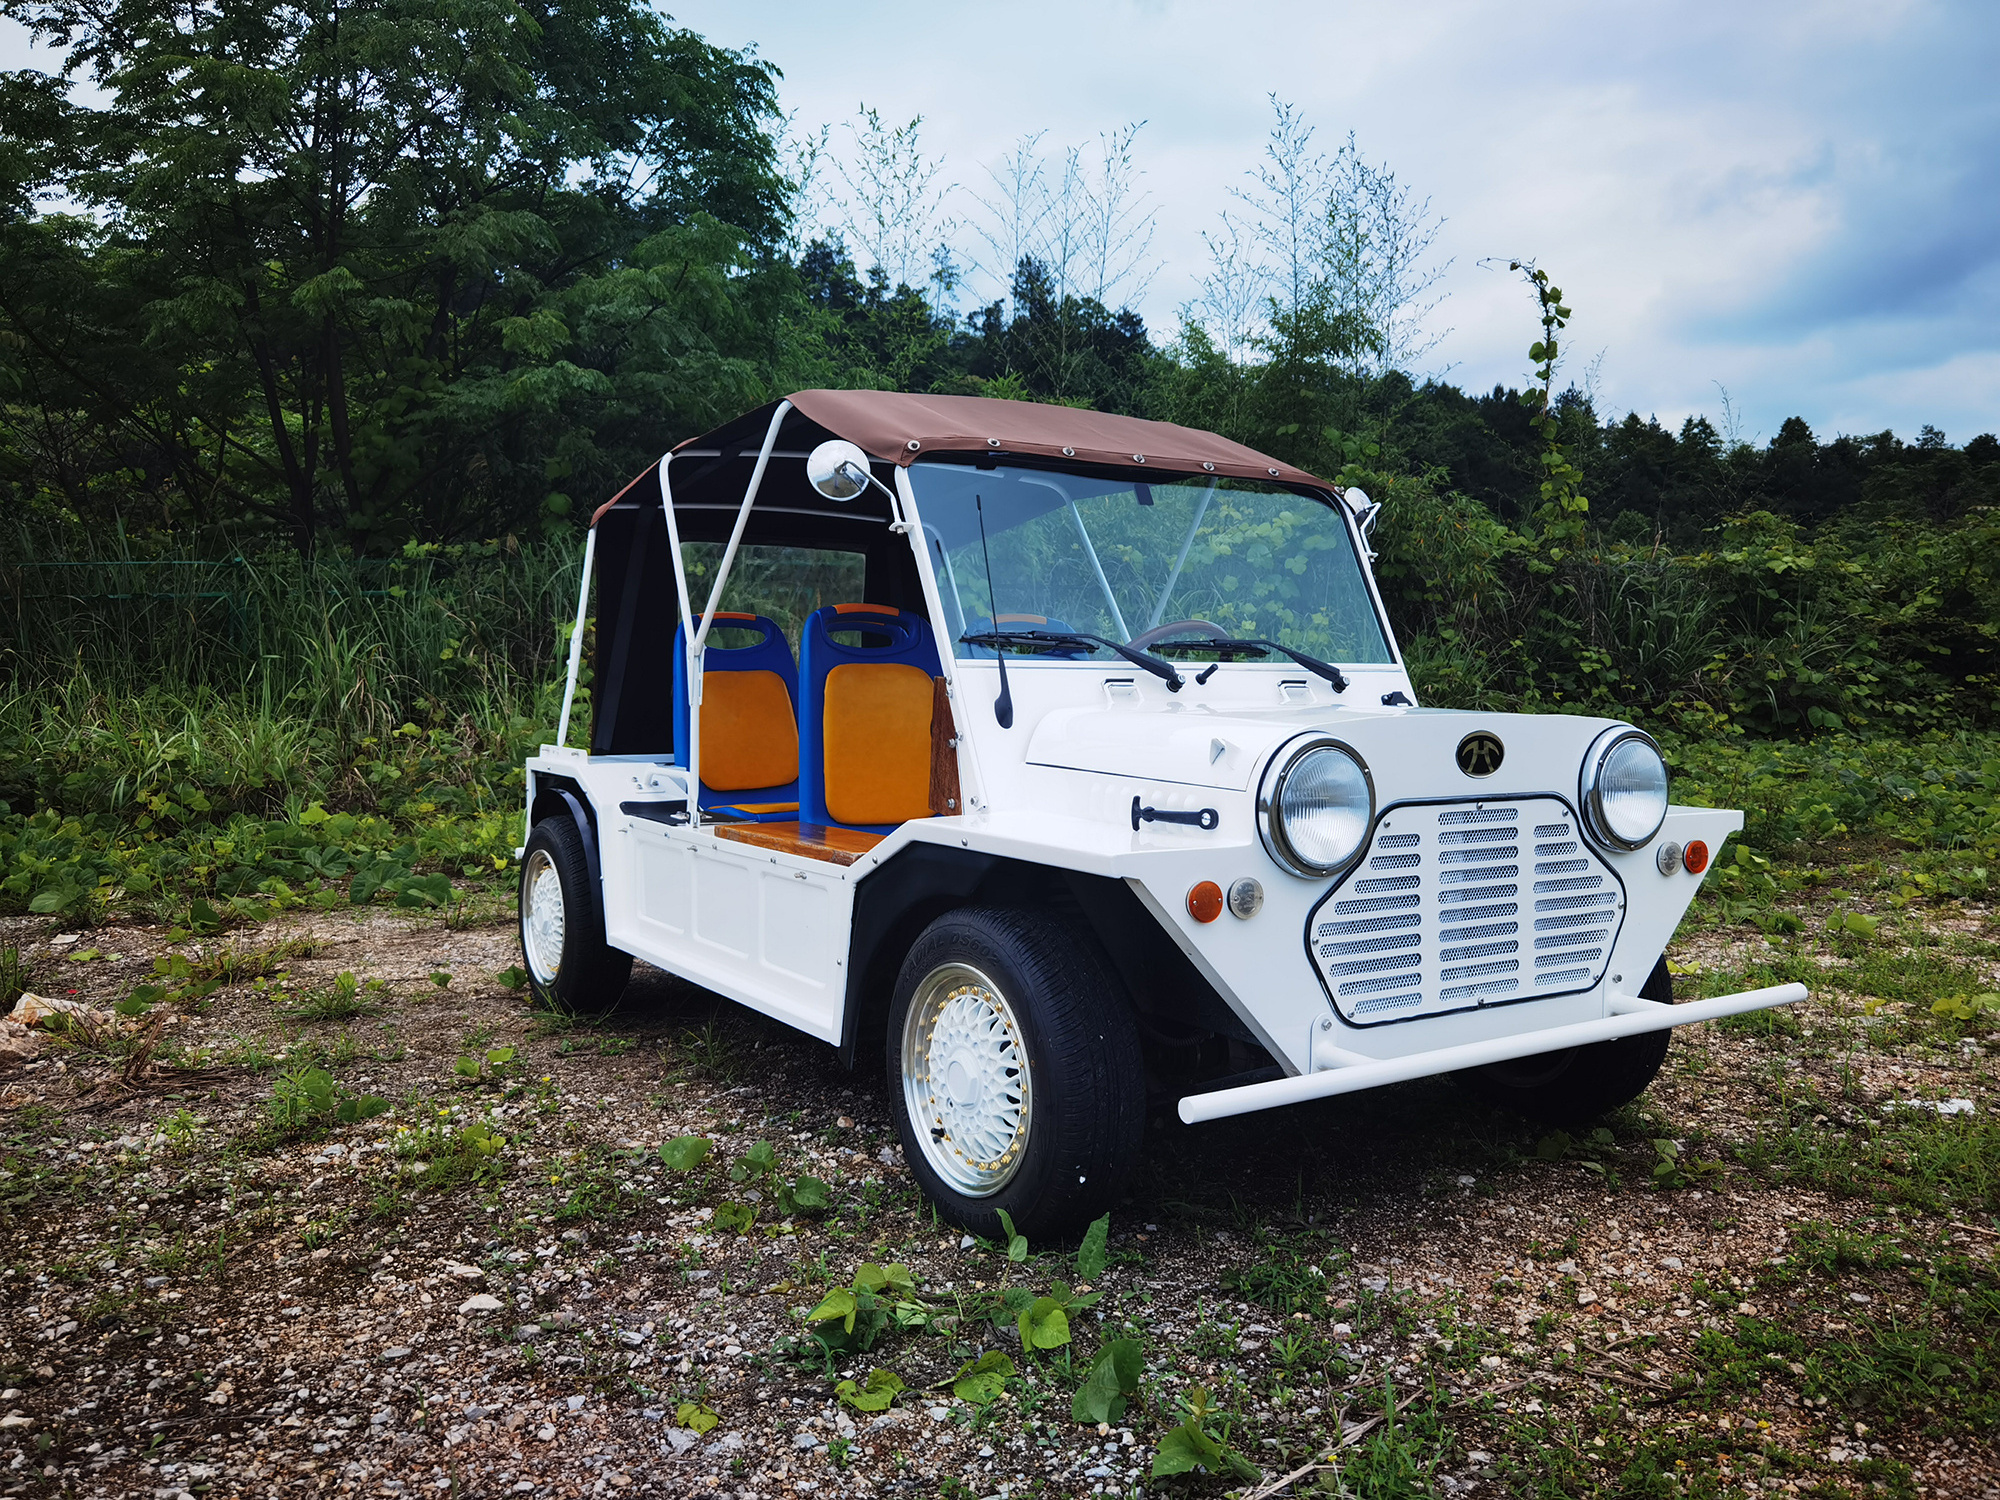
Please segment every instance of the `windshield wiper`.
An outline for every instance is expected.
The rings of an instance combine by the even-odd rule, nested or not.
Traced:
[[[1350,682],[1336,666],[1277,642],[1265,639],[1235,638],[1183,638],[1154,644],[1155,649],[1210,649],[1226,656],[1236,651],[1260,650],[1277,652],[1329,682],[1337,692],[1345,692]]]
[[[1026,631],[998,631],[961,635],[960,641],[966,644],[986,646],[996,649],[1029,645],[1074,645],[1086,643],[1103,646],[1135,665],[1166,682],[1170,691],[1179,692],[1185,680],[1169,663],[1147,653],[1103,637],[1081,632],[1030,630]]]

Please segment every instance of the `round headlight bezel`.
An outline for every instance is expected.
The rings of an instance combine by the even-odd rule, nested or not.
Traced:
[[[1327,879],[1353,868],[1366,851],[1374,828],[1377,800],[1372,774],[1365,760],[1349,745],[1325,734],[1309,734],[1289,742],[1269,761],[1257,794],[1256,819],[1261,842],[1274,862],[1292,874],[1309,879]],[[1335,864],[1320,864],[1301,855],[1286,832],[1282,801],[1286,784],[1308,757],[1327,749],[1345,756],[1359,771],[1369,799],[1362,831],[1353,849]]]
[[[1630,853],[1646,848],[1659,834],[1671,801],[1671,771],[1656,740],[1644,732],[1628,725],[1606,731],[1593,742],[1584,759],[1580,775],[1579,796],[1586,829],[1593,841],[1614,851]],[[1618,834],[1605,814],[1602,798],[1602,773],[1612,754],[1622,746],[1633,741],[1641,743],[1659,758],[1666,790],[1662,798],[1660,816],[1646,833],[1635,841]]]

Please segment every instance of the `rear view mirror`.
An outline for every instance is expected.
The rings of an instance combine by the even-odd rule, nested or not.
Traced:
[[[867,456],[855,443],[839,439],[830,439],[815,447],[806,459],[807,476],[813,488],[825,498],[842,502],[851,500],[864,491],[872,480]]]

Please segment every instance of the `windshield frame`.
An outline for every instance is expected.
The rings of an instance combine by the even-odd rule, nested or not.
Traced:
[[[953,568],[937,528],[924,520],[914,472],[919,467],[1034,470],[1060,476],[1124,484],[1207,486],[1211,490],[1239,476],[1174,469],[1098,464],[1002,451],[987,453],[974,451],[927,454],[897,468],[896,477],[912,543],[935,599],[937,634],[952,647],[949,655],[957,661],[988,662],[992,657],[966,654],[960,638],[971,622],[955,618],[963,612],[954,578],[947,603],[946,581]],[[1332,514],[1346,538],[1390,660],[1359,662],[1328,656],[1329,663],[1351,673],[1405,672],[1404,657],[1374,574],[1370,552],[1352,511],[1332,489],[1277,479],[1255,481],[1268,487],[1267,493],[1287,493],[1318,504]],[[1019,652],[1008,659],[1015,670],[1057,666],[1101,670],[1110,663],[1089,658],[1075,659]],[[1292,674],[1305,670],[1280,653],[1270,652],[1270,660],[1231,659],[1233,667],[1276,667]],[[1172,573],[1177,578],[1186,555],[1184,546]],[[1085,543],[1094,565],[1095,555],[1086,532]],[[1186,540],[1190,546],[1196,533],[1192,528]]]

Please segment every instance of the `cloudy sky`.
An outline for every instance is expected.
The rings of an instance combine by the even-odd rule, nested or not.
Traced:
[[[970,217],[993,164],[1025,133],[1045,131],[1047,145],[1093,142],[1100,132],[1144,119],[1137,150],[1157,217],[1157,274],[1140,310],[1165,332],[1207,268],[1203,239],[1264,147],[1272,92],[1300,107],[1329,149],[1353,130],[1363,155],[1395,172],[1445,219],[1437,255],[1449,261],[1431,363],[1471,389],[1521,380],[1535,324],[1525,291],[1489,258],[1532,255],[1555,274],[1576,312],[1567,375],[1581,380],[1594,359],[1600,412],[1720,417],[1726,387],[1744,439],[1766,442],[1786,415],[1802,414],[1821,435],[1938,425],[1954,443],[2000,427],[2000,9],[1995,0],[1674,0],[1548,0],[1536,7],[1426,0],[1392,6],[1340,0],[1014,0],[1007,4],[891,0],[677,0],[673,16],[720,44],[753,47],[784,70],[781,100],[802,127],[842,126],[864,101],[897,122],[921,114],[923,148],[946,159],[939,182],[963,185],[951,208]],[[0,67],[27,59],[17,30],[0,28]]]
[[[1352,130],[1364,155],[1393,169],[1446,219],[1438,250],[1451,260],[1433,360],[1470,388],[1520,379],[1535,326],[1524,290],[1486,257],[1532,255],[1553,271],[1572,302],[1576,378],[1600,351],[1599,408],[1679,420],[1695,410],[1721,415],[1720,385],[1730,392],[1746,439],[1767,441],[1786,415],[1803,414],[1822,435],[1937,424],[1956,442],[2000,427],[2000,3],[1905,0],[1687,0],[1651,4],[1558,0],[1532,7],[1416,0],[1394,6],[1331,0],[1011,0],[1007,5],[678,0],[673,15],[720,44],[755,47],[784,70],[783,103],[807,126],[848,120],[862,101],[899,120],[924,115],[923,144],[947,158],[946,178],[991,192],[985,168],[1026,131],[1073,143],[1143,118],[1138,154],[1159,213],[1155,252],[1163,266],[1141,310],[1166,329],[1206,268],[1202,238],[1263,148],[1272,91],[1301,107],[1330,148]]]

